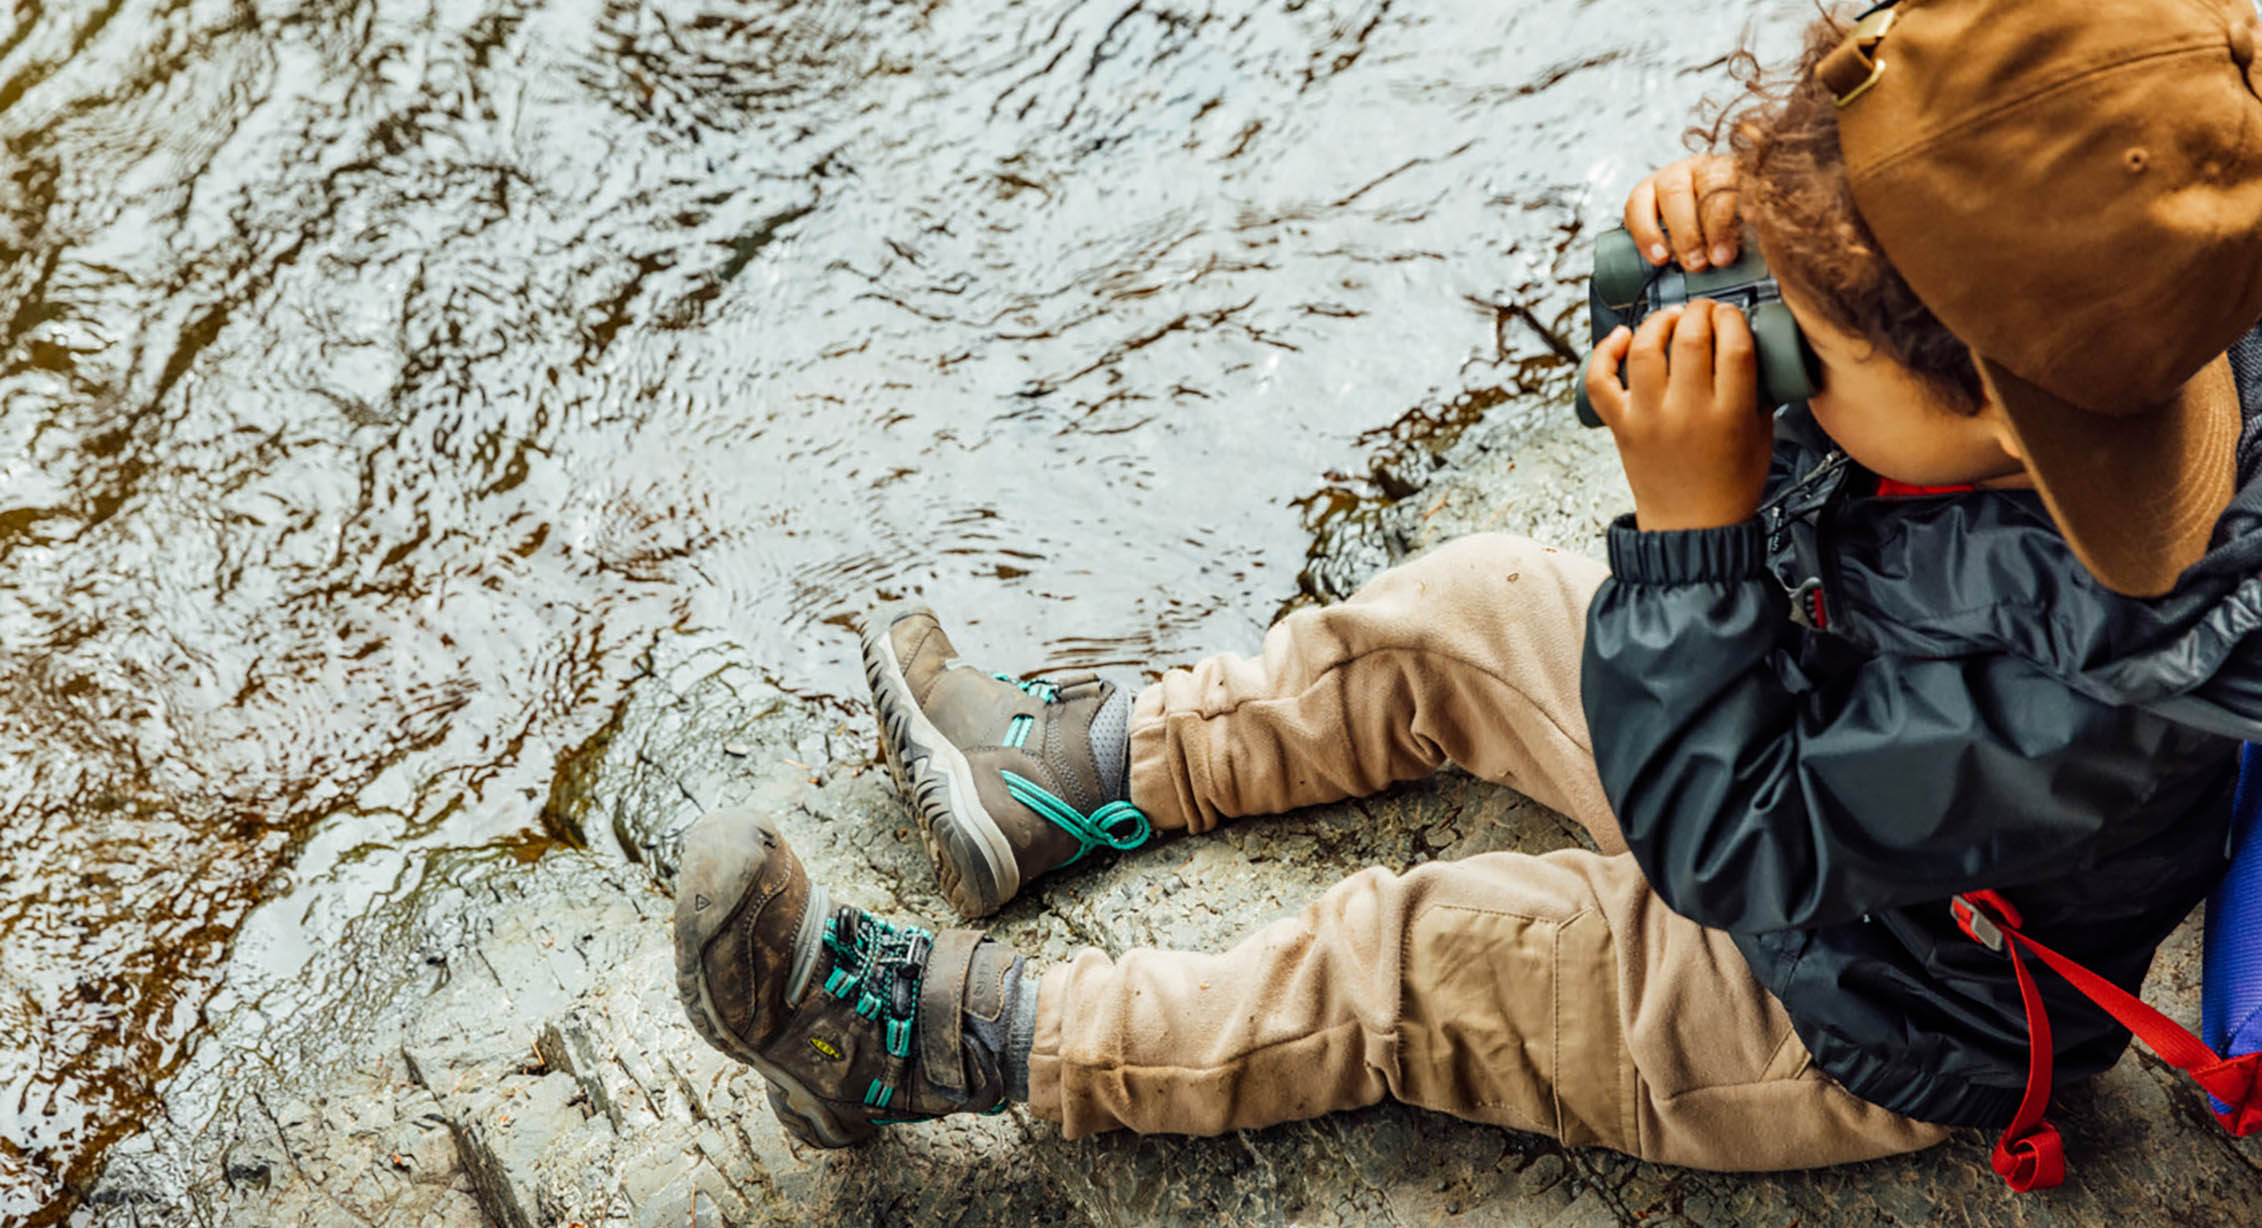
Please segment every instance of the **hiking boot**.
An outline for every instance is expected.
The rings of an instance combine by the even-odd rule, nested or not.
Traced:
[[[808,1145],[835,1149],[869,1140],[880,1126],[967,1111],[1002,1111],[1009,1091],[1025,1098],[1025,1062],[1035,989],[1020,955],[967,929],[941,932],[890,924],[862,909],[832,902],[824,886],[811,884],[798,859],[769,819],[750,810],[724,810],[705,815],[687,831],[674,905],[678,992],[694,1027],[713,1047],[758,1069],[768,1084],[771,1107],[790,1134]],[[1008,1046],[1018,1028],[1022,1066],[1008,1072]]]
[[[1020,681],[963,664],[929,609],[901,604],[869,617],[862,632],[864,662],[881,728],[884,758],[898,788],[912,807],[947,901],[967,918],[992,914],[1037,875],[1078,861],[1096,847],[1127,851],[1151,836],[1149,820],[1126,799],[1130,694],[1088,672],[1041,681]]]

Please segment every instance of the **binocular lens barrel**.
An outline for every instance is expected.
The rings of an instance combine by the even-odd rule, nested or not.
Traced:
[[[1640,251],[1636,242],[1626,230],[1619,228],[1603,232],[1595,241],[1592,282],[1592,293],[1602,302],[1621,312],[1630,307],[1639,299],[1647,287],[1654,269]]]
[[[1628,231],[1615,227],[1596,236],[1589,305],[1591,346],[1622,324],[1633,328],[1654,311],[1702,297],[1743,310],[1753,334],[1757,356],[1761,408],[1769,409],[1804,400],[1818,389],[1818,366],[1793,316],[1781,300],[1778,286],[1748,234],[1740,258],[1729,267],[1688,274],[1675,264],[1651,266]],[[1579,421],[1587,427],[1601,426],[1585,392],[1585,367],[1583,363],[1574,400]]]

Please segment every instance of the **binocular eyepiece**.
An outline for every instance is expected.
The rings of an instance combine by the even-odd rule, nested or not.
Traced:
[[[1761,404],[1769,409],[1808,398],[1818,389],[1818,366],[1755,243],[1746,235],[1740,258],[1731,266],[1691,273],[1674,263],[1651,266],[1628,231],[1616,227],[1596,236],[1590,291],[1590,347],[1621,325],[1633,327],[1657,310],[1701,298],[1734,306],[1744,313],[1755,341]],[[1575,399],[1578,420],[1589,428],[1603,425],[1588,401],[1583,363]]]

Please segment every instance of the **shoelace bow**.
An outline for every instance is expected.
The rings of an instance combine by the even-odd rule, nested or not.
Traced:
[[[1137,848],[1152,837],[1151,822],[1144,813],[1125,798],[1105,803],[1087,815],[1041,786],[1010,770],[1000,771],[1010,796],[1076,838],[1080,849],[1062,865],[1074,864],[1098,846],[1121,851]],[[1022,681],[998,672],[991,677],[1011,684],[1048,705],[1060,702],[1060,687],[1041,680]],[[1004,745],[1023,747],[1035,721],[1027,716],[1013,717]]]

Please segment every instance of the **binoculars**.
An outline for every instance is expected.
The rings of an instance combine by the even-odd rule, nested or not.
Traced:
[[[1755,342],[1761,405],[1769,409],[1808,398],[1818,389],[1817,363],[1756,246],[1746,234],[1739,259],[1731,266],[1692,273],[1673,263],[1652,267],[1626,229],[1616,228],[1597,235],[1590,289],[1590,347],[1621,325],[1635,327],[1652,312],[1700,297],[1737,307],[1745,315]],[[1603,425],[1587,400],[1583,362],[1575,400],[1579,422],[1590,428]]]

